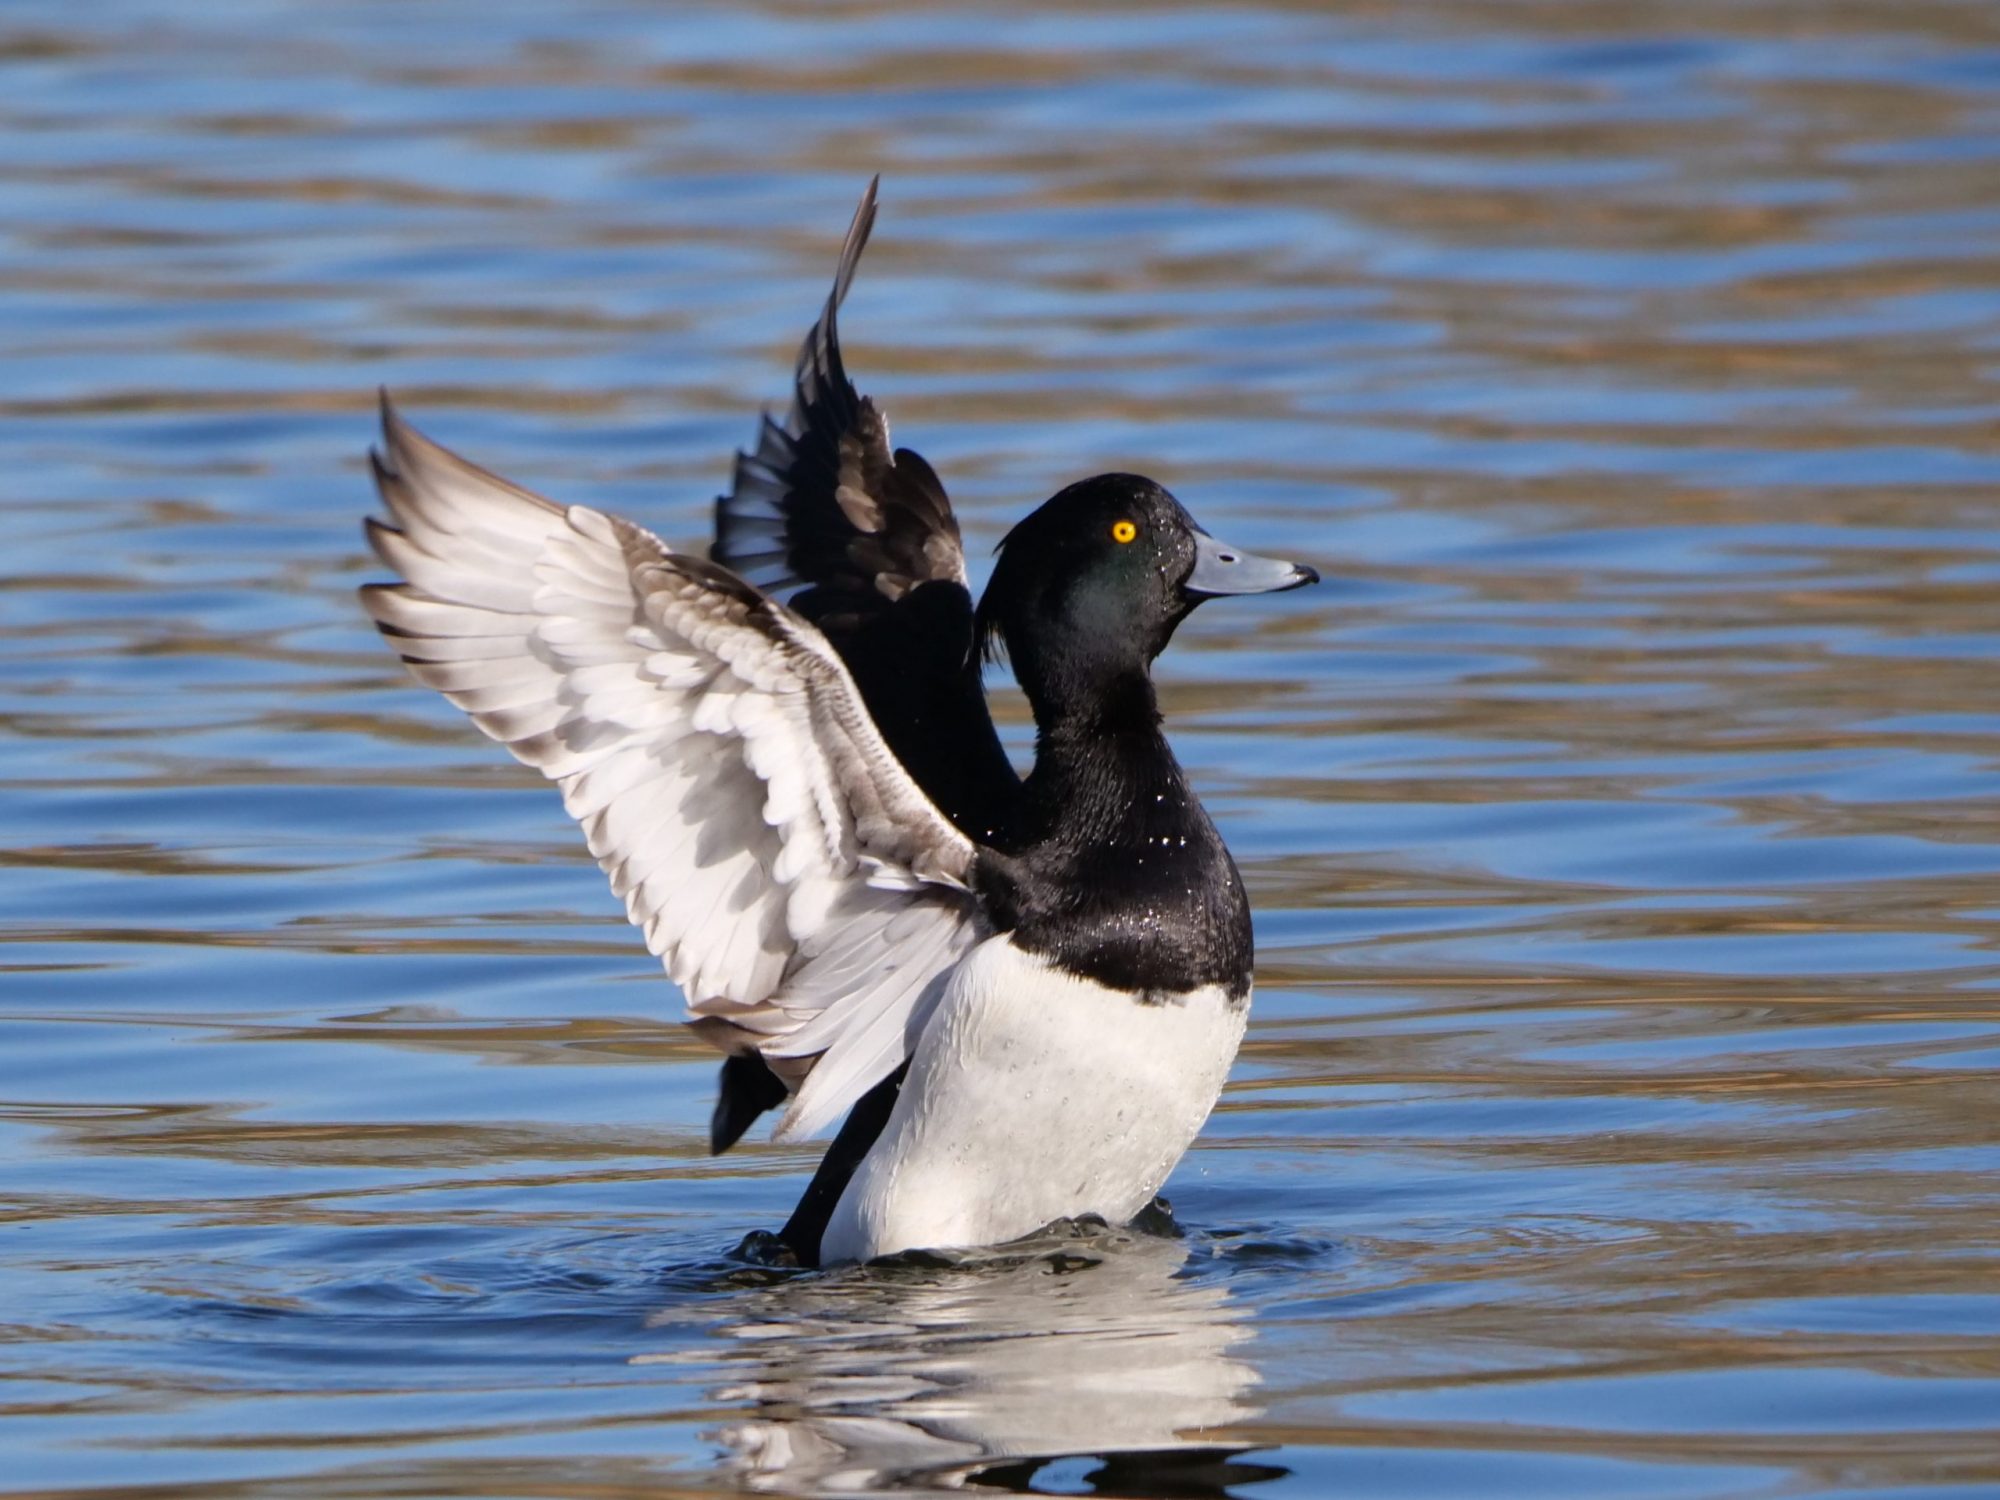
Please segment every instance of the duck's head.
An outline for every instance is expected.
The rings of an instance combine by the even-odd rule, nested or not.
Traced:
[[[1068,486],[1027,517],[1002,542],[998,564],[979,606],[979,637],[989,658],[1003,646],[1024,688],[1038,704],[1056,693],[1090,692],[1104,681],[1144,669],[1166,646],[1179,623],[1203,600],[1223,596],[1283,591],[1319,581],[1309,566],[1259,556],[1209,536],[1167,490],[1147,478],[1129,474],[1104,474]]]

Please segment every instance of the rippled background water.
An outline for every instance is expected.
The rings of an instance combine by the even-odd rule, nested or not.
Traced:
[[[625,1495],[991,1485],[1129,1494],[1766,1496],[2000,1493],[2000,672],[2000,11],[1980,0],[1822,0],[1067,7],[882,4],[10,3],[0,13],[0,465],[7,497],[0,641],[0,1487],[57,1496]],[[999,1266],[771,1278],[727,1259],[742,1231],[779,1222],[813,1160],[806,1148],[702,1154],[711,1069],[550,794],[399,673],[354,608],[375,385],[442,439],[547,492],[628,512],[689,544],[815,308],[857,189],[879,169],[886,208],[846,323],[856,370],[948,478],[978,554],[1059,483],[1110,466],[1158,474],[1222,535],[1314,560],[1338,586],[1198,615],[1162,669],[1176,741],[1239,854],[1259,910],[1260,990],[1252,1033],[1218,1117],[1171,1187],[1188,1239],[1086,1242]]]

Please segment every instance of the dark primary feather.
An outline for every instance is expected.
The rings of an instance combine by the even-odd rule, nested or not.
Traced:
[[[918,453],[891,449],[888,423],[873,401],[859,394],[845,372],[836,320],[875,220],[877,183],[871,182],[849,227],[833,285],[821,315],[802,343],[796,364],[794,397],[784,425],[765,417],[754,453],[739,453],[731,493],[717,500],[713,557],[768,592],[781,593],[804,586],[789,602],[835,639],[927,582],[966,582],[959,531],[941,482]]]

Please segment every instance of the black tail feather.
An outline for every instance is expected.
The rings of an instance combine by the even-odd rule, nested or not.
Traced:
[[[718,1098],[711,1119],[710,1135],[711,1153],[720,1155],[735,1144],[758,1117],[787,1098],[788,1090],[757,1053],[727,1056],[720,1068]]]

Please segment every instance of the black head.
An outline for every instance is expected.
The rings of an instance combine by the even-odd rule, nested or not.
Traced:
[[[1149,479],[1129,474],[1106,474],[1078,482],[1061,491],[1019,524],[1002,543],[1000,560],[979,607],[979,641],[990,658],[1003,646],[1025,690],[1039,706],[1068,690],[1092,691],[1107,679],[1143,670],[1168,644],[1177,625],[1204,599],[1226,594],[1274,592],[1318,581],[1310,567],[1255,556],[1209,537],[1170,493]]]

